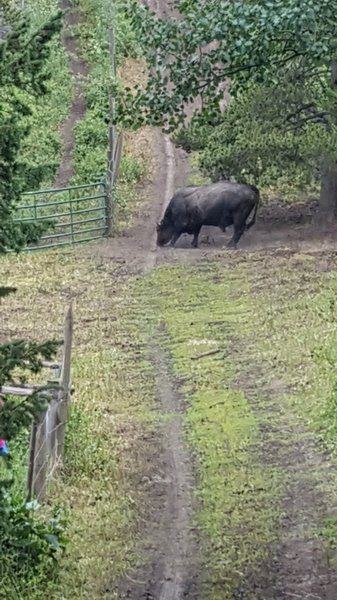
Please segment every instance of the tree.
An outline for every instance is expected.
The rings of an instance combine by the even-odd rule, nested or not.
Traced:
[[[47,66],[51,40],[62,28],[62,13],[58,13],[37,29],[33,27],[29,13],[17,11],[8,1],[0,0],[0,255],[12,250],[18,251],[28,243],[37,241],[44,228],[33,222],[20,223],[15,220],[15,210],[25,184],[27,169],[20,161],[20,147],[29,130],[30,107],[38,95],[49,93],[46,84],[49,77]],[[21,585],[24,579],[33,576],[45,581],[52,575],[54,566],[53,560],[57,554],[57,535],[61,530],[56,522],[47,523],[35,517],[23,498],[12,495],[12,476],[10,458],[0,456],[1,467],[7,464],[6,477],[0,477],[0,529],[1,547],[0,584],[5,598],[13,591],[11,584],[17,580],[13,597],[26,597],[29,586]],[[52,359],[58,346],[56,341],[40,343],[24,340],[16,340],[0,345],[0,437],[9,443],[31,424],[32,419],[40,416],[47,407],[48,395],[35,394],[24,400],[3,394],[1,390],[4,385],[12,383],[14,377],[24,382],[27,372],[38,373],[42,367],[42,359]],[[0,302],[10,293],[16,292],[14,288],[0,287]]]
[[[316,138],[322,134],[329,142],[327,151],[321,147],[322,153],[316,161],[322,177],[321,194],[321,206],[328,218],[336,214],[337,184],[337,156],[333,141],[336,134],[337,76],[335,14],[337,3],[333,0],[310,0],[304,3],[299,0],[268,0],[221,2],[214,0],[179,0],[175,3],[181,15],[181,19],[161,20],[135,0],[130,0],[130,13],[144,51],[149,73],[145,89],[127,90],[120,96],[117,118],[127,125],[135,127],[145,123],[164,126],[168,131],[175,131],[184,124],[186,103],[201,99],[201,109],[197,110],[199,122],[215,126],[221,121],[219,104],[222,94],[219,85],[230,78],[232,97],[243,95],[252,84],[259,84],[274,92],[292,78],[293,82],[301,82],[301,91],[290,111],[279,130],[284,131],[297,120],[294,136],[307,127],[317,130]],[[310,91],[310,110],[306,100]]]
[[[323,112],[318,113],[317,107],[321,100],[317,89],[290,80],[282,82],[282,86],[272,86],[250,85],[243,94],[238,94],[220,117],[216,126],[202,125],[195,121],[175,134],[175,142],[187,149],[200,150],[199,162],[202,169],[212,180],[227,179],[231,177],[243,182],[257,182],[262,186],[271,186],[285,190],[294,194],[305,191],[314,184],[316,189],[319,178],[319,166],[321,157],[329,151],[333,154],[336,136],[331,127],[325,128],[328,123]]]
[[[45,222],[41,224],[26,221],[19,223],[15,221],[15,209],[25,187],[25,181],[29,176],[27,166],[20,161],[20,151],[22,143],[29,132],[29,117],[35,96],[48,93],[46,83],[49,77],[47,65],[50,51],[50,43],[54,36],[59,33],[62,27],[62,13],[59,12],[35,30],[28,13],[18,11],[5,0],[0,0],[0,24],[6,22],[3,39],[0,38],[0,254],[9,250],[18,250],[27,244],[36,242],[46,228],[50,227],[50,223]]]

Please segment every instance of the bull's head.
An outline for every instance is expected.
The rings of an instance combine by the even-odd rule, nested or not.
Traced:
[[[159,246],[163,246],[169,243],[172,237],[173,233],[173,228],[162,220],[156,225],[157,237],[157,245]]]

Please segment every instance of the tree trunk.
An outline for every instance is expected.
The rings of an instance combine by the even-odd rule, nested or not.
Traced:
[[[318,224],[328,224],[335,220],[337,216],[337,164],[333,163],[326,167],[322,172],[320,196],[317,217]]]
[[[325,164],[322,170],[320,195],[317,219],[318,224],[322,225],[331,223],[337,218],[337,162],[329,160],[326,156]],[[331,65],[331,70],[330,74],[331,80],[331,88],[335,91],[337,91],[337,55],[335,55],[332,60]]]

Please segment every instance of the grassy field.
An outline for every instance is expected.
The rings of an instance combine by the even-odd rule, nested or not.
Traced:
[[[43,339],[62,336],[64,310],[70,297],[76,299],[75,345],[73,367],[76,397],[67,434],[66,465],[62,478],[57,481],[49,496],[49,505],[63,505],[69,525],[70,543],[63,566],[61,587],[51,581],[48,590],[40,587],[37,581],[31,580],[24,589],[6,581],[6,598],[16,600],[21,596],[30,600],[45,600],[46,594],[56,600],[75,597],[88,598],[115,598],[115,579],[139,559],[134,541],[140,526],[142,504],[146,513],[146,495],[143,481],[150,464],[150,456],[157,451],[157,417],[153,412],[153,383],[152,370],[146,357],[142,359],[140,334],[133,320],[132,306],[124,301],[128,296],[128,282],[113,264],[104,264],[90,256],[92,250],[90,246],[85,250],[42,253],[1,259],[1,279],[9,286],[13,280],[19,292],[2,307],[3,328],[2,335],[5,340],[18,338]],[[69,111],[73,88],[66,55],[58,38],[52,56],[53,79],[50,84],[53,94],[32,118],[32,133],[24,150],[34,166],[44,164],[42,158],[47,157],[52,166],[44,172],[43,186],[49,186],[59,164],[62,148],[59,127]],[[89,104],[88,114],[78,127],[74,167],[82,184],[82,178],[92,181],[96,173],[105,173],[107,137],[107,123],[98,106]],[[118,223],[120,228],[129,223],[139,201],[139,195],[135,190],[135,184],[144,172],[143,158],[149,156],[149,133],[142,132],[135,137],[127,134],[118,190],[119,208]],[[28,430],[11,447],[16,478],[16,491],[25,494],[27,470],[26,466],[29,437]],[[106,43],[102,37],[98,53],[86,56],[92,72],[88,86],[88,95],[94,98],[102,57],[108,57]],[[82,11],[82,16],[89,18],[81,24],[80,36],[89,35],[93,23],[89,17],[103,17],[99,11],[108,5],[95,3],[88,12]],[[57,7],[32,0],[30,7],[38,21]],[[119,10],[121,28],[116,27],[120,42],[131,33]],[[45,216],[62,212],[65,206],[43,208]],[[107,18],[101,28],[102,36],[107,34]],[[84,148],[89,162],[81,165]],[[106,81],[103,77],[102,95],[107,93]],[[65,202],[68,198],[61,191],[58,198]],[[54,196],[45,195],[44,200],[55,200]],[[129,63],[137,72],[136,60]],[[129,46],[125,44],[122,54],[127,54]],[[34,187],[33,179],[27,187]]]
[[[284,518],[286,490],[291,478],[290,456],[297,444],[312,451],[312,443],[331,452],[333,464],[337,457],[336,318],[337,264],[334,254],[264,253],[229,255],[193,266],[159,267],[144,277],[130,278],[123,265],[98,257],[93,246],[74,250],[4,258],[0,263],[1,282],[18,287],[18,292],[2,304],[5,338],[25,337],[39,340],[62,335],[64,309],[71,298],[75,301],[75,331],[73,373],[75,396],[67,434],[65,470],[50,492],[50,503],[64,505],[69,523],[70,542],[63,565],[61,584],[48,590],[50,599],[117,600],[116,581],[142,560],[143,532],[151,496],[146,481],[152,467],[153,456],[159,454],[161,421],[157,405],[156,373],[150,359],[149,346],[162,347],[168,354],[186,401],[185,434],[194,462],[197,504],[196,526],[200,532],[204,560],[202,580],[203,600],[230,600],[240,596],[242,581],[254,580],[268,559]],[[106,151],[106,101],[112,73],[107,51],[107,29],[100,16],[110,10],[106,2],[77,1],[85,21],[79,29],[83,52],[92,74],[86,90],[89,112],[76,129],[75,182],[91,181],[104,172]],[[129,224],[140,198],[135,186],[149,160],[150,132],[142,131],[137,137],[127,136],[117,197],[119,210],[119,229]],[[60,154],[58,126],[68,111],[72,88],[64,55],[58,45],[54,59],[60,66],[52,83],[58,91],[49,108],[53,117],[49,133],[39,141],[39,123],[27,149],[48,147],[48,162],[53,162],[52,174]],[[316,461],[311,469],[310,455],[303,473],[295,472],[301,484],[323,487],[327,498],[334,504],[336,481],[328,476],[321,482],[321,464]],[[337,527],[333,517],[322,513],[320,521],[311,523],[307,534],[321,536],[329,546],[335,546]],[[14,447],[18,486],[23,489],[25,473],[22,463],[27,449],[28,434]],[[120,20],[120,42],[124,52],[137,51],[127,22]],[[140,63],[130,58],[124,64],[125,78],[138,79]],[[31,588],[26,600],[45,600],[45,591]],[[218,353],[192,361],[192,356],[216,348]],[[203,182],[195,168],[193,176],[198,184]],[[58,103],[63,103],[64,112],[57,112]],[[42,160],[38,152],[34,158],[39,165]],[[57,88],[57,77],[66,83]]]
[[[298,478],[296,485],[323,490],[333,507],[336,499],[335,480],[313,456],[315,443],[332,451],[335,458],[336,438],[336,378],[333,367],[336,359],[336,317],[335,296],[337,284],[336,260],[334,256],[300,255],[242,255],[228,265],[222,262],[204,263],[196,268],[162,268],[157,270],[138,287],[139,304],[147,305],[155,324],[150,336],[169,350],[177,378],[181,381],[187,405],[186,436],[195,457],[199,510],[196,523],[202,532],[204,557],[203,598],[214,600],[229,600],[243,588],[242,582],[256,577],[273,549],[284,515],[284,497],[293,477]],[[330,543],[336,539],[336,520],[321,513],[319,523],[311,523],[305,534],[322,536]],[[302,449],[309,465],[294,475],[294,446],[299,463]],[[212,349],[220,349],[219,353],[193,362],[190,357]],[[158,330],[167,332],[158,336]]]
[[[61,336],[65,305],[72,297],[75,301],[75,329],[73,379],[76,391],[70,424],[67,434],[66,467],[63,477],[56,484],[49,501],[65,507],[70,525],[70,544],[64,566],[61,591],[53,590],[53,598],[100,598],[103,587],[112,585],[117,575],[125,570],[135,559],[136,547],[133,543],[135,528],[134,511],[142,505],[141,476],[146,475],[148,455],[153,452],[151,439],[156,418],[152,415],[153,383],[151,367],[142,352],[142,342],[133,311],[126,299],[128,295],[127,284],[112,263],[103,265],[82,251],[60,254],[55,252],[3,259],[0,264],[1,277],[9,286],[13,280],[18,287],[18,292],[2,306],[2,314],[12,338],[19,337],[42,339]],[[45,598],[42,592],[30,590],[31,598]]]
[[[203,598],[213,600],[231,599],[243,578],[253,578],[268,556],[282,521],[284,491],[289,482],[288,445],[312,437],[336,457],[336,379],[333,368],[336,358],[336,308],[337,270],[335,257],[305,254],[245,255],[240,253],[227,264],[222,261],[204,262],[196,267],[159,267],[143,278],[129,279],[119,265],[90,257],[86,252],[50,253],[6,259],[0,262],[1,280],[18,285],[18,293],[7,300],[2,309],[10,335],[40,339],[61,335],[64,307],[71,297],[75,300],[74,404],[67,436],[66,471],[56,483],[50,500],[65,505],[71,527],[71,540],[64,566],[61,590],[53,592],[52,598],[70,598],[80,591],[82,598],[99,598],[105,589],[105,598],[115,598],[116,578],[138,562],[142,545],[142,519],[148,509],[148,490],[144,484],[154,451],[158,452],[160,420],[156,410],[155,374],[148,354],[149,342],[170,352],[174,373],[181,384],[187,404],[185,423],[186,438],[193,452],[197,483],[198,513],[196,517],[205,557]],[[336,522],[322,514],[321,523],[312,523],[311,529],[332,544],[336,537]],[[308,472],[303,471],[303,486],[308,479],[318,486],[320,465]],[[334,498],[335,481],[324,480],[324,493]],[[219,353],[191,362],[191,356],[216,348]],[[284,463],[273,459],[275,448],[283,447]]]

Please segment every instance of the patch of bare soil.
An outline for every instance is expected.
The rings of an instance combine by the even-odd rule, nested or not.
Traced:
[[[72,158],[72,154],[74,147],[74,128],[77,122],[81,120],[84,116],[86,111],[86,103],[83,88],[83,84],[88,74],[89,70],[86,64],[80,56],[79,47],[79,43],[76,37],[71,33],[70,28],[80,22],[80,16],[69,0],[62,0],[60,3],[61,10],[65,11],[65,22],[64,45],[69,56],[70,68],[75,82],[74,99],[72,103],[69,115],[62,126],[63,150],[63,156],[57,173],[55,177],[53,187],[56,188],[66,187],[69,183],[73,175]]]
[[[291,256],[295,253],[304,254],[316,254],[318,258],[322,255],[336,251],[337,224],[319,226],[314,223],[315,204],[293,206],[273,204],[261,208],[258,214],[256,225],[243,235],[236,250],[228,250],[226,246],[232,235],[231,227],[224,233],[214,227],[203,227],[199,239],[199,248],[194,250],[191,246],[192,236],[186,234],[181,236],[174,249],[167,247],[157,249],[157,264],[188,265],[193,265],[205,260],[223,260],[227,262],[235,263],[237,259],[244,260],[246,254],[272,253]],[[322,256],[322,266],[325,258]]]
[[[185,186],[188,176],[188,159],[184,152],[175,150],[169,140],[158,131],[153,131],[151,137],[147,136],[147,142],[152,144],[152,157],[151,164],[147,166],[147,175],[141,180],[141,194],[143,202],[135,218],[135,224],[117,237],[104,240],[96,247],[95,253],[103,259],[118,262],[123,270],[129,274],[142,273],[156,265],[158,254],[156,244],[156,224],[161,218],[168,202],[176,187]]]

